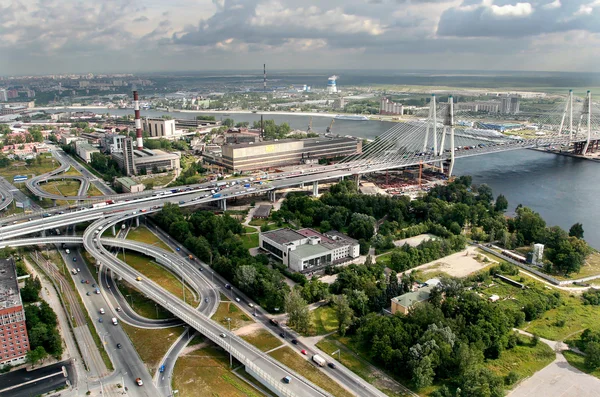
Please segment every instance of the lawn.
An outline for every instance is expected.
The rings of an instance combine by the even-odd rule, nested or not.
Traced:
[[[322,306],[312,311],[311,312],[311,331],[310,331],[312,335],[324,335],[332,332],[338,330],[338,322],[336,316],[335,309],[331,306]]]
[[[246,383],[229,369],[229,357],[227,353],[221,349],[215,346],[209,346],[192,352],[178,358],[174,368],[172,383],[172,388],[179,391],[177,396],[182,397],[213,396],[226,397],[239,397],[243,396],[252,397],[261,397],[262,394]],[[234,358],[234,366],[240,365]]]
[[[179,277],[170,272],[163,267],[159,265],[150,258],[140,254],[126,251],[125,258],[126,263],[170,292],[181,299],[183,299],[182,285]],[[188,286],[186,286],[186,302],[192,306],[197,308],[198,301]],[[123,252],[121,251],[118,255],[119,259],[123,260]]]
[[[249,225],[255,226],[259,226],[259,227],[270,222],[268,219],[252,219],[249,223]]]
[[[145,364],[150,374],[153,375],[164,355],[175,341],[184,332],[185,327],[181,326],[162,329],[147,329],[137,328],[120,322],[121,327],[124,329],[142,360]]]
[[[585,373],[589,374],[598,378],[600,378],[600,367],[594,370],[590,370],[585,364],[584,360],[584,356],[575,353],[570,351],[564,351],[563,354],[569,363],[574,367]]]
[[[259,235],[258,233],[255,233],[251,234],[244,234],[240,236],[243,243],[243,247],[246,249],[254,248],[259,246]]]
[[[499,359],[489,360],[485,363],[486,367],[493,371],[497,375],[504,377],[512,371],[519,375],[519,379],[523,379],[529,377],[555,360],[556,354],[553,349],[544,343],[540,342],[535,346],[531,346],[531,338],[524,336],[519,336],[522,345],[517,345],[512,349],[503,351]]]
[[[173,250],[164,242],[150,230],[145,226],[141,226],[130,230],[127,235],[127,239],[145,243],[148,244],[153,245],[159,248],[172,252]]]
[[[168,175],[162,175],[147,177],[145,178],[140,180],[140,183],[142,183],[145,185],[152,184],[153,186],[154,187],[158,188],[168,184],[173,180],[173,174],[171,173],[166,174]]]
[[[323,389],[337,397],[349,397],[353,395],[319,370],[310,362],[306,360],[288,346],[275,350],[268,354],[303,376]]]
[[[40,185],[43,190],[47,192],[52,194],[56,194],[64,196],[77,196],[80,185],[80,181],[67,179],[65,180],[57,180],[45,183]]]
[[[227,328],[228,324],[227,318],[231,318],[231,331],[236,330],[250,324],[255,322],[249,317],[240,309],[232,302],[220,302],[217,310],[212,317],[212,319],[218,322],[222,325]]]
[[[272,349],[282,345],[281,341],[269,332],[263,329],[260,329],[250,334],[245,334],[240,337],[256,347],[262,351],[268,351]]]
[[[104,195],[94,184],[90,183],[87,193],[88,196],[102,196]]]
[[[253,227],[249,226],[243,225],[244,231],[244,233],[248,233],[246,234],[253,233],[257,233],[261,230],[259,230]]]
[[[41,164],[38,164],[36,159],[31,165],[27,165],[25,161],[15,161],[9,166],[4,168],[0,168],[0,175],[4,177],[11,182],[13,177],[17,175],[28,175],[30,178],[32,174],[39,175],[49,172],[59,167],[60,163],[52,158],[51,154],[44,156],[40,156],[41,160]]]
[[[130,284],[124,281],[118,281],[117,285],[120,291],[135,312],[143,317],[151,319],[160,319],[173,318],[174,316],[170,312],[160,305],[158,305],[153,301],[145,296]]]

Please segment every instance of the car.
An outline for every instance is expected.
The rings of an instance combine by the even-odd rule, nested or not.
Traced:
[[[117,306],[116,309],[117,312],[120,312],[121,310],[121,308]]]
[[[307,355],[307,351],[304,349],[302,349],[301,352],[303,355]]]
[[[101,324],[103,321],[103,319],[102,318],[98,318],[98,320]]]
[[[85,295],[90,296],[90,292],[89,291],[85,293],[87,294]]]
[[[75,257],[73,257],[73,262],[76,262],[77,260],[77,258]]]
[[[180,247],[176,247],[176,251],[180,251]]]
[[[298,344],[298,340],[297,339],[293,339],[292,338],[291,343],[295,345]]]
[[[240,302],[240,298],[239,297],[235,297],[235,301],[238,302]]]
[[[227,289],[231,289],[231,285],[229,284],[225,284],[225,288]]]
[[[202,267],[199,267],[198,270],[202,272],[203,271]]]
[[[137,281],[141,281],[143,279],[139,276],[137,277],[136,278]]]
[[[278,335],[281,337],[285,339],[285,334],[286,333],[282,332]]]
[[[225,338],[226,338],[227,335],[225,333],[221,333],[220,336],[220,337]]]
[[[206,298],[204,300],[207,304],[209,300],[210,299]]]
[[[291,377],[289,376],[285,376],[282,380],[283,383],[289,384],[291,380]]]
[[[269,321],[271,325],[276,326],[280,325],[279,324],[278,321],[274,319],[270,319],[270,321]]]
[[[330,362],[326,365],[329,365],[327,366],[333,369],[337,368],[336,367],[335,363],[331,362]]]
[[[159,369],[159,372],[162,373],[165,371],[165,365],[161,365]]]
[[[86,282],[86,280],[82,279],[81,282],[83,284],[87,283]]]
[[[105,311],[104,308],[100,308],[99,311],[99,313],[103,315],[104,313],[105,315]]]
[[[250,308],[254,308],[254,304],[252,303],[250,303],[248,304]]]
[[[86,280],[85,283],[88,284],[90,283],[89,280]]]
[[[136,380],[135,380],[137,385],[140,386],[144,385],[143,384],[143,382],[141,378],[136,378]]]
[[[117,343],[116,347],[118,348],[116,349],[121,349],[122,347],[123,346],[119,343]]]
[[[92,283],[92,287],[95,288],[98,286],[94,283],[93,285]]]
[[[81,272],[80,268],[77,268],[77,272]]]

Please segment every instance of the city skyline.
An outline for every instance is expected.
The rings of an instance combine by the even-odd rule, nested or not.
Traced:
[[[0,50],[4,55],[0,61],[0,75],[31,74],[144,72],[206,70],[249,70],[266,61],[272,70],[353,68],[360,69],[534,70],[592,72],[600,57],[598,33],[600,29],[600,0],[453,0],[412,0],[328,1],[326,5],[316,1],[282,0],[178,0],[163,4],[159,1],[111,0],[96,4],[87,0],[65,7],[65,1],[50,0],[46,1],[15,0],[0,8]]]

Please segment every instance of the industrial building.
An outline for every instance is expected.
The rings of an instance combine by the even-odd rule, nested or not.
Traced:
[[[400,103],[396,103],[391,101],[387,98],[383,97],[380,102],[380,115],[404,115],[404,106]]]
[[[79,141],[75,141],[75,147],[77,155],[81,158],[87,163],[91,162],[93,153],[100,153],[99,149],[82,140],[77,140]]]
[[[133,147],[133,139],[129,137],[124,137],[120,139],[120,152],[118,144],[114,146],[115,151],[111,151],[111,155],[128,176],[144,173],[151,173],[157,169],[161,172],[174,170],[178,172],[180,168],[180,156],[175,153],[168,153],[161,150],[151,150],[147,149],[135,150]]]
[[[316,163],[319,159],[345,157],[362,151],[362,141],[357,139],[343,137],[345,138],[322,138],[300,139],[290,139],[275,141],[267,141],[256,143],[231,144],[222,146],[222,157],[205,157],[206,161],[213,162],[234,171],[246,171],[298,164]]]
[[[176,125],[175,120],[169,120],[161,118],[145,118],[143,121],[143,129],[150,137],[159,138],[168,138],[173,137],[176,133]]]
[[[26,328],[24,308],[21,300],[17,277],[16,266],[12,258],[0,259],[0,341],[1,345],[0,350],[0,366],[11,365],[17,365],[25,362],[27,353],[30,349],[28,334]]]
[[[328,78],[327,88],[327,92],[330,94],[334,94],[338,92],[337,89],[336,81],[338,77],[338,76],[335,76],[335,75]]]
[[[499,113],[502,114],[517,114],[520,110],[520,98],[516,96],[504,96],[499,100],[487,101],[459,102],[453,105],[456,110],[464,110],[474,112]]]
[[[346,262],[359,257],[359,242],[337,231],[321,234],[312,229],[302,229],[295,231],[288,228],[284,228],[259,234],[259,247],[263,249],[281,261],[293,271],[301,272],[322,267],[330,264],[334,265]]]
[[[122,177],[116,179],[116,183],[122,187],[124,193],[136,193],[144,191],[145,187],[144,184],[137,182],[131,178],[129,177]]]

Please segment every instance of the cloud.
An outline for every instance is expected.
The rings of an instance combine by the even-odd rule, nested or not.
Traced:
[[[600,7],[600,0],[595,0],[593,2],[581,5],[578,11],[574,14],[575,16],[586,15],[590,15],[593,13],[595,8]]]
[[[492,4],[490,8],[492,13],[497,16],[504,17],[524,17],[532,14],[533,8],[530,3],[518,3],[515,5],[507,5],[501,6],[493,5]]]
[[[149,21],[149,18],[145,16],[140,16],[142,17],[135,18],[133,21],[134,23],[145,22]]]
[[[561,6],[561,1],[559,0],[554,0],[553,2],[546,4],[542,6],[545,9],[553,9],[560,8]]]

